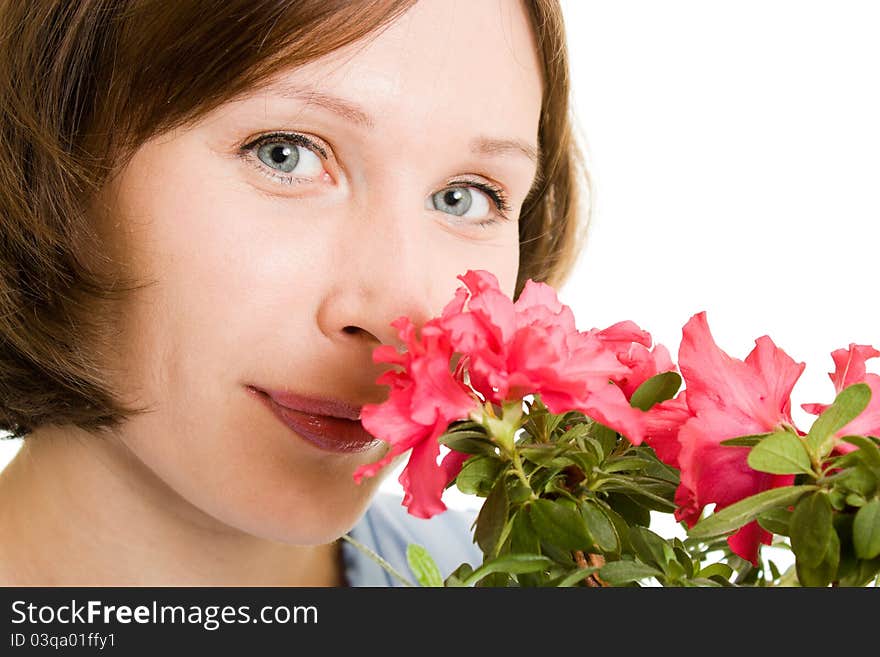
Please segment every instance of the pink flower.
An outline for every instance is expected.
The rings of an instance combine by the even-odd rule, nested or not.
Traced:
[[[576,409],[626,436],[634,444],[642,443],[646,426],[645,413],[630,406],[629,399],[636,386],[661,368],[674,368],[664,347],[649,352],[650,336],[631,322],[622,322],[602,331],[581,332],[577,330],[571,308],[560,303],[554,289],[549,285],[528,280],[515,304],[500,290],[496,278],[489,272],[472,270],[459,277],[467,287],[458,289],[452,310],[442,322],[456,351],[467,355],[470,385],[488,400],[496,404],[537,393],[550,412],[558,414]],[[640,341],[633,347],[632,339]]]
[[[687,390],[683,390],[675,398],[653,405],[646,414],[645,425],[645,442],[653,448],[658,458],[668,465],[680,470],[679,455],[681,447],[678,437],[681,426],[687,421],[694,416],[687,404]]]
[[[834,435],[839,438],[850,435],[860,435],[880,437],[880,376],[873,373],[866,373],[866,360],[880,356],[880,351],[869,345],[857,345],[851,342],[848,349],[836,349],[831,355],[836,367],[829,375],[838,394],[845,388],[856,383],[865,383],[871,388],[871,398],[866,408],[854,419]],[[808,413],[819,415],[830,405],[814,403],[800,405]],[[843,453],[855,450],[856,446],[843,442],[838,442],[836,450]]]
[[[627,400],[631,399],[632,395],[643,382],[659,373],[676,370],[675,366],[666,347],[658,344],[651,350],[652,340],[651,334],[639,328],[634,322],[627,320],[615,324],[603,330],[593,329],[589,332],[597,336],[603,343],[614,351],[620,363],[627,367],[628,371],[625,375],[613,375],[611,378],[623,391]]]
[[[679,365],[686,384],[686,403],[693,416],[685,421],[678,433],[681,482],[676,494],[676,518],[693,527],[706,504],[715,503],[718,510],[751,495],[793,482],[793,475],[773,475],[752,470],[747,463],[748,447],[720,446],[721,441],[739,436],[772,432],[784,425],[792,426],[790,393],[806,364],[793,362],[767,335],[757,338],[755,347],[743,361],[730,357],[716,345],[709,330],[704,311],[693,316],[684,327],[679,356]],[[772,535],[753,521],[727,539],[731,549],[740,556],[757,564],[758,543],[769,544]]]
[[[407,317],[401,317],[392,322],[408,349],[400,355],[392,345],[382,345],[373,351],[373,362],[385,362],[403,366],[403,372],[386,371],[377,379],[377,383],[389,385],[391,389],[389,399],[381,404],[364,405],[361,415],[362,426],[373,435],[389,443],[391,448],[379,461],[359,467],[353,476],[358,483],[364,476],[373,476],[396,456],[412,449],[408,462],[399,479],[405,493],[403,504],[413,516],[427,518],[447,510],[441,499],[445,486],[457,476],[469,455],[450,450],[438,468],[437,460],[440,450],[438,439],[452,421],[467,418],[471,410],[479,407],[480,403],[466,385],[449,370],[452,351],[448,338],[437,319],[429,320],[421,329],[421,338],[417,337],[415,327]]]
[[[667,348],[659,343],[651,349],[652,339],[650,333],[641,329],[632,321],[621,321],[603,330],[594,329],[590,331],[616,353],[619,362],[627,367],[629,372],[623,375],[614,375],[609,378],[623,391],[626,401],[630,400],[639,386],[654,375],[676,369]],[[643,438],[654,450],[660,460],[678,469],[678,454],[681,448],[677,438],[679,427],[692,415],[686,404],[685,392],[681,392],[677,397],[654,405],[646,414],[639,413],[639,420],[643,428]]]
[[[649,429],[663,443],[670,420],[661,416],[664,409],[677,418],[681,413],[681,402],[672,402],[652,416],[630,405],[629,400],[639,384],[659,371],[675,368],[665,347],[650,349],[651,337],[631,322],[622,322],[602,331],[578,332],[571,309],[560,303],[552,286],[528,280],[515,304],[500,290],[497,278],[488,271],[470,270],[458,278],[466,285],[459,287],[439,318],[430,319],[421,330],[421,339],[409,319],[403,316],[392,322],[408,350],[401,354],[388,344],[374,350],[373,360],[402,366],[403,372],[385,372],[376,382],[391,386],[390,398],[383,404],[364,406],[361,423],[372,434],[390,443],[391,449],[380,461],[357,468],[355,480],[374,475],[396,456],[412,448],[410,459],[399,479],[405,490],[404,504],[411,514],[426,518],[445,510],[441,496],[446,485],[458,474],[467,455],[451,451],[438,467],[439,437],[453,421],[466,418],[481,405],[477,395],[497,405],[538,393],[550,412],[558,414],[576,409],[626,436],[633,444],[640,444]],[[461,357],[454,372],[450,373],[450,364],[455,356]]]

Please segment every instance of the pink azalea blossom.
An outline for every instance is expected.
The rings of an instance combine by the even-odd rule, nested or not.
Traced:
[[[615,324],[603,330],[594,329],[590,332],[602,340],[604,344],[614,351],[620,363],[630,370],[624,375],[611,375],[611,379],[623,392],[628,402],[639,386],[654,375],[676,369],[667,348],[659,344],[653,347],[651,334],[639,328],[634,322],[627,320]],[[686,396],[684,390],[675,398],[656,404],[645,414],[638,413],[639,421],[643,428],[642,436],[663,462],[678,468],[678,454],[681,448],[677,438],[679,427],[692,415],[686,403]]]
[[[396,456],[412,449],[408,462],[399,479],[405,494],[403,504],[413,516],[429,518],[445,510],[441,497],[445,486],[457,476],[468,455],[450,449],[438,468],[437,460],[440,450],[438,439],[453,421],[467,418],[469,413],[481,404],[465,384],[450,371],[452,349],[446,334],[435,319],[429,321],[421,328],[421,337],[417,337],[415,327],[407,317],[401,317],[392,322],[408,350],[401,354],[391,345],[380,346],[373,351],[373,362],[387,362],[403,367],[403,371],[386,371],[376,381],[391,387],[389,399],[381,404],[364,405],[361,414],[361,423],[367,431],[390,444],[390,450],[379,461],[359,467],[353,476],[358,483],[364,476],[373,476]]]
[[[634,322],[627,320],[617,323],[603,330],[593,329],[589,332],[600,339],[603,343],[614,351],[620,363],[626,366],[628,371],[622,375],[616,374],[611,376],[611,380],[623,391],[626,399],[630,400],[637,388],[646,380],[659,373],[676,370],[675,366],[666,347],[658,344],[652,348],[652,337],[650,333],[639,328]]]
[[[680,448],[677,458],[682,477],[676,495],[676,518],[694,526],[706,504],[714,503],[717,510],[762,491],[793,483],[793,475],[773,475],[753,470],[747,463],[749,448],[719,445],[724,440],[740,436],[772,432],[786,425],[792,426],[790,393],[806,364],[793,362],[767,335],[757,338],[755,347],[743,361],[729,356],[716,345],[709,329],[704,311],[693,316],[684,327],[679,356],[679,366],[686,384],[686,403],[692,416],[681,425],[677,436]],[[773,536],[753,521],[727,539],[731,549],[740,556],[756,564],[759,543],[769,544]]]
[[[560,303],[554,289],[549,285],[528,280],[516,302],[512,302],[499,288],[497,280],[490,272],[471,270],[459,278],[467,286],[457,291],[454,309],[442,322],[456,351],[467,355],[470,384],[485,398],[497,404],[537,393],[550,412],[557,414],[577,410],[626,436],[633,444],[641,444],[647,427],[645,413],[630,406],[629,399],[638,384],[659,371],[675,369],[664,347],[649,351],[650,335],[631,322],[622,322],[602,331],[578,332],[571,308]],[[633,347],[633,339],[640,341]]]
[[[683,390],[674,398],[654,405],[646,414],[645,425],[645,442],[653,448],[658,458],[668,465],[680,470],[679,456],[681,447],[678,437],[681,426],[688,420],[694,416],[687,404],[687,390]]]
[[[374,475],[396,456],[412,448],[410,459],[399,479],[405,490],[404,504],[411,514],[426,518],[446,510],[440,496],[447,483],[456,477],[468,455],[450,451],[438,467],[439,437],[453,421],[466,418],[481,404],[476,394],[497,405],[538,393],[550,412],[558,414],[577,409],[640,445],[648,429],[662,438],[665,426],[659,412],[652,417],[628,404],[633,392],[642,382],[660,371],[675,369],[667,350],[661,346],[650,350],[651,336],[631,322],[622,322],[600,331],[578,332],[571,309],[560,303],[552,286],[528,280],[515,303],[501,291],[496,277],[488,271],[470,270],[459,278],[463,283],[439,317],[426,322],[418,339],[415,326],[404,316],[392,322],[408,350],[401,354],[388,344],[375,349],[372,359],[400,366],[404,371],[386,371],[376,382],[391,386],[390,398],[383,404],[364,406],[361,423],[371,433],[392,446],[383,459],[356,469],[355,480]],[[461,357],[455,370],[450,374],[450,362],[457,356]]]
[[[836,349],[831,355],[836,367],[829,375],[838,394],[845,388],[856,383],[865,383],[871,388],[871,399],[863,412],[834,435],[839,438],[849,435],[860,435],[880,437],[880,375],[866,372],[866,360],[880,356],[880,351],[869,345],[857,345],[851,342],[848,349]],[[830,405],[814,403],[800,405],[808,413],[819,415]],[[855,450],[857,447],[845,442],[837,442],[836,450],[843,453]]]

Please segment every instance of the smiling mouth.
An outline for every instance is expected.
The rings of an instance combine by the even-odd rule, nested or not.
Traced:
[[[248,392],[258,400],[285,425],[306,441],[324,451],[339,453],[354,453],[370,450],[382,442],[364,429],[360,421],[308,413],[288,408],[277,403],[266,393],[255,388],[248,387]]]

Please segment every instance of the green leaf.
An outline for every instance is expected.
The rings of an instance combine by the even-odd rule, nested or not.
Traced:
[[[464,587],[464,581],[473,573],[473,568],[470,563],[464,562],[457,567],[446,579],[444,583],[446,587]]]
[[[517,479],[508,491],[509,501],[513,505],[522,503],[531,497],[533,492],[530,486]]]
[[[560,474],[563,469],[549,466],[544,467],[535,469],[529,476],[529,482],[534,491],[540,495],[543,492],[550,492],[555,486],[555,481],[565,476]]]
[[[514,515],[510,535],[510,548],[512,553],[529,553],[540,554],[540,542],[538,537],[531,526],[528,515],[524,508],[520,508]]]
[[[650,530],[642,527],[632,527],[629,536],[630,542],[637,555],[644,563],[656,566],[665,571],[669,563],[676,560],[675,553],[668,543],[658,535]]]
[[[598,570],[599,568],[591,567],[585,569],[579,568],[563,578],[556,586],[559,587],[571,587],[585,579]]]
[[[669,486],[667,482],[653,482],[647,479],[634,476],[609,476],[603,480],[600,490],[607,491],[625,491],[632,501],[649,509],[671,513],[676,509],[676,505],[671,498],[674,492],[674,487]],[[657,485],[661,491],[668,492],[669,496],[665,497],[652,492],[648,489],[653,485]]]
[[[871,397],[870,387],[864,383],[859,383],[848,386],[836,396],[835,400],[814,422],[806,438],[809,448],[821,458],[829,453],[833,444],[833,436],[861,413],[868,404]]]
[[[860,508],[855,517],[853,524],[853,542],[856,554],[861,559],[870,560],[880,555],[880,499],[874,499]]]
[[[791,546],[798,560],[804,565],[811,568],[819,566],[828,550],[831,539],[833,514],[831,504],[825,492],[818,491],[800,499],[796,506],[790,522]]]
[[[605,450],[605,448],[600,440],[591,435],[592,436],[587,436],[583,442],[585,451],[591,455],[597,463],[604,461],[608,454]]]
[[[828,543],[828,548],[821,562],[815,567],[808,566],[800,558],[796,559],[795,566],[798,579],[802,586],[815,587],[825,587],[836,578],[840,557],[840,543],[836,532],[832,531]]]
[[[458,431],[446,433],[438,438],[438,442],[447,446],[457,451],[469,454],[495,455],[497,448],[488,438],[484,432],[476,431]]]
[[[408,544],[406,554],[408,563],[411,570],[422,587],[443,587],[444,582],[439,570],[435,562],[428,552],[423,546],[416,544]]]
[[[714,577],[720,577],[728,581],[733,573],[733,569],[728,565],[720,562],[711,564],[703,568],[697,573],[697,577],[708,579]]]
[[[552,414],[547,412],[544,419],[545,432],[548,437],[552,435],[553,433],[565,418],[566,414]]]
[[[878,482],[876,477],[870,468],[861,463],[848,469],[835,478],[835,484],[851,492],[857,493],[867,498],[872,497],[877,487]]]
[[[865,464],[873,468],[880,468],[880,447],[870,438],[863,436],[845,436],[840,439],[861,448],[856,452]]]
[[[590,435],[595,441],[600,450],[599,456],[599,460],[602,460],[612,453],[618,442],[618,435],[616,431],[595,421],[590,424]]]
[[[500,572],[491,573],[477,582],[474,586],[482,588],[498,588],[511,586],[511,576],[506,573]]]
[[[488,575],[499,572],[504,573],[517,574],[530,573],[547,569],[552,565],[552,561],[544,556],[529,554],[508,554],[486,562],[478,568],[463,582],[465,586],[471,586]]]
[[[581,503],[580,508],[581,513],[587,525],[587,530],[600,550],[605,553],[619,553],[621,548],[619,537],[611,520],[602,508],[594,502],[588,500]]]
[[[508,501],[506,483],[502,477],[497,482],[483,504],[477,517],[474,538],[485,555],[494,555],[508,519],[509,505]]]
[[[637,503],[630,497],[625,494],[619,493],[610,493],[607,498],[608,505],[612,509],[624,519],[627,525],[649,526],[651,522],[650,510]],[[620,533],[620,526],[617,531]]]
[[[486,435],[483,427],[481,423],[470,420],[458,420],[449,425],[447,433],[454,433],[466,431],[476,431],[481,433],[485,436]]]
[[[762,434],[757,434],[742,436],[721,441],[719,445],[728,446],[743,446],[752,447],[758,444],[763,439],[772,433],[764,433]]]
[[[695,577],[695,569],[694,560],[687,551],[677,545],[673,545],[673,550],[678,563],[682,566],[685,575],[689,578]]]
[[[664,573],[650,566],[635,561],[625,560],[607,562],[599,571],[600,578],[613,585],[618,585],[641,580],[651,577],[659,578],[664,576]]]
[[[845,499],[846,504],[853,507],[861,507],[865,505],[867,501],[863,496],[857,493],[850,493]]]
[[[784,508],[773,508],[757,516],[758,523],[766,530],[774,534],[785,536],[790,536],[790,525],[792,513]]]
[[[624,518],[618,513],[607,506],[607,502],[601,506],[610,520],[619,539],[620,543],[620,552],[631,552],[632,550],[629,540],[629,536],[630,526]],[[650,521],[650,513],[649,518]]]
[[[575,451],[569,451],[566,455],[585,475],[589,477],[598,461],[592,451],[587,452]]]
[[[698,539],[706,539],[721,536],[738,529],[752,520],[760,514],[770,509],[778,507],[786,507],[797,501],[804,494],[817,488],[811,485],[798,485],[774,488],[757,494],[744,499],[710,515],[696,524],[688,533],[691,538]]]
[[[559,547],[570,550],[588,550],[593,544],[593,540],[587,530],[586,523],[582,515],[575,510],[559,502],[546,499],[538,499],[528,503],[529,520],[543,542],[548,542]]]
[[[566,549],[561,548],[551,543],[542,540],[541,545],[541,553],[549,558],[557,564],[567,569],[575,567],[576,563],[571,551]]]
[[[645,459],[633,456],[619,457],[606,460],[602,468],[603,472],[611,473],[625,471],[642,471],[650,465]]]
[[[684,567],[678,559],[668,562],[666,569],[666,576],[670,581],[678,583],[681,579],[686,577],[687,573]]]
[[[487,456],[474,456],[466,460],[456,480],[456,484],[459,490],[466,494],[474,494],[482,496],[487,496],[491,490],[497,477],[503,466],[502,462],[495,457]]]
[[[652,376],[641,384],[633,394],[630,400],[630,405],[644,411],[649,410],[653,405],[673,398],[680,388],[682,380],[680,375],[672,370]]]
[[[566,431],[559,437],[555,441],[555,443],[561,445],[576,444],[578,439],[586,437],[590,432],[590,428],[589,424],[580,422],[574,424],[571,428]]]
[[[686,587],[695,587],[699,586],[704,587],[722,587],[726,584],[717,580],[702,578],[695,578],[690,580],[686,580],[680,584]]]
[[[549,463],[565,450],[559,448],[555,443],[548,443],[546,444],[538,444],[527,447],[518,447],[520,455],[526,460],[539,465],[543,465]]]
[[[856,587],[865,587],[880,571],[880,558],[875,558],[871,560],[857,560],[854,570],[846,577],[840,576],[840,584],[843,586]]]
[[[769,435],[752,448],[748,455],[747,460],[749,466],[756,470],[773,474],[788,474],[811,473],[811,461],[805,446],[800,438],[787,431],[780,431]]]
[[[846,501],[847,493],[842,490],[834,488],[829,491],[829,500],[833,508],[839,511],[843,511],[846,507],[847,503]]]
[[[664,480],[676,487],[680,484],[680,473],[677,469],[659,461],[654,452],[649,446],[644,444],[636,448],[642,456],[646,458],[650,463],[644,472],[645,475]]]

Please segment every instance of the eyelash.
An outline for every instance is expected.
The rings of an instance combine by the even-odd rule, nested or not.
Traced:
[[[480,181],[468,180],[454,180],[448,182],[447,190],[462,187],[474,187],[485,193],[493,202],[499,215],[474,224],[484,228],[490,225],[510,220],[507,215],[511,210],[507,195],[503,189],[494,185]],[[249,160],[248,155],[265,144],[280,141],[286,141],[307,148],[320,155],[323,159],[327,160],[327,155],[324,149],[301,134],[277,132],[263,135],[240,148],[239,156]],[[295,184],[296,178],[292,176],[285,176],[267,172],[265,166],[256,162],[255,167],[266,176],[283,184]]]

